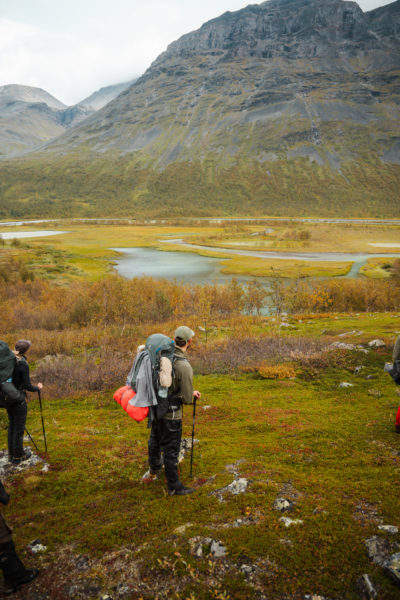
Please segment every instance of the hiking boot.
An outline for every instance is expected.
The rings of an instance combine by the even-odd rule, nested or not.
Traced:
[[[39,569],[32,569],[28,570],[26,568],[24,573],[19,577],[15,579],[4,579],[4,586],[3,591],[4,595],[9,595],[17,591],[21,587],[26,584],[34,580],[39,574]]]
[[[141,481],[141,483],[148,484],[158,479],[158,473],[153,473],[149,470],[142,476]]]
[[[21,462],[29,459],[32,455],[31,451],[26,449],[20,457],[13,457],[11,461],[13,465],[17,465],[21,463]]]
[[[400,433],[400,425],[397,425],[396,423],[395,427],[395,431],[396,433]]]
[[[196,491],[195,488],[191,488],[183,486],[182,487],[175,489],[169,489],[168,491],[169,495],[187,495],[195,492]]]

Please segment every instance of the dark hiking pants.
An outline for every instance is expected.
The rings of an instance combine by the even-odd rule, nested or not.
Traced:
[[[8,450],[9,458],[20,458],[23,454],[23,440],[27,414],[27,405],[26,401],[24,401],[7,408],[9,422],[8,431]]]
[[[157,473],[161,470],[162,464],[164,465],[168,488],[173,491],[182,487],[178,474],[178,461],[182,432],[182,420],[170,420],[162,418],[153,422],[151,428],[151,432],[148,444],[149,462],[150,469],[152,473]],[[162,460],[162,453],[164,462]]]

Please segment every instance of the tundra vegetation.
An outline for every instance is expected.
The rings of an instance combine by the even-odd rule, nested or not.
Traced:
[[[396,600],[399,587],[368,554],[365,541],[375,536],[393,554],[398,549],[399,536],[379,529],[381,525],[399,525],[400,498],[399,487],[400,447],[393,425],[399,399],[394,384],[382,368],[400,331],[400,281],[395,259],[386,279],[300,278],[286,285],[276,276],[267,292],[255,283],[245,288],[233,279],[230,284],[184,285],[145,277],[128,280],[106,271],[111,254],[106,247],[119,245],[130,227],[102,229],[99,225],[55,238],[51,241],[7,242],[0,248],[2,289],[0,337],[11,344],[20,337],[30,338],[32,380],[44,382],[44,414],[49,451],[49,471],[44,473],[41,466],[6,472],[6,485],[13,499],[4,511],[15,532],[17,546],[27,563],[24,547],[35,538],[48,548],[33,560],[42,570],[40,578],[22,592],[24,600],[94,598],[109,594],[112,598],[198,600],[275,598],[296,599],[310,595],[349,600],[360,598],[358,582],[367,573],[381,599]],[[136,425],[111,398],[116,388],[124,384],[136,346],[157,330],[171,335],[177,323],[188,322],[196,331],[190,357],[195,373],[195,386],[204,393],[197,413],[192,484],[198,492],[189,498],[167,497],[162,478],[147,487],[139,483],[146,466],[148,432],[144,423]],[[41,448],[41,417],[36,399],[31,399],[27,427]],[[154,227],[131,227],[138,243],[125,238],[125,245],[153,244],[160,232]],[[286,498],[292,508],[287,515],[295,522],[287,528],[274,504],[277,498]],[[248,480],[247,492],[236,495],[219,491],[241,477]],[[226,547],[226,555],[219,558],[210,553],[210,538]],[[191,435],[191,408],[184,414],[184,438]],[[180,464],[182,480],[190,484],[188,459]],[[258,314],[267,301],[275,307],[270,316]],[[219,234],[219,226],[203,226],[205,235]],[[6,447],[6,416],[3,410],[2,448]],[[375,349],[368,343],[378,337],[385,344]],[[333,347],[333,342],[346,342],[347,348]],[[312,228],[308,241],[311,245],[317,229]],[[342,381],[353,385],[340,388]]]

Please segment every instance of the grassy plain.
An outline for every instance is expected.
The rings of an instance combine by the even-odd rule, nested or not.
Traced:
[[[357,580],[368,572],[381,600],[397,600],[398,588],[367,555],[365,541],[374,536],[395,545],[400,537],[377,529],[380,524],[400,525],[400,436],[394,433],[394,417],[400,400],[394,385],[382,368],[400,328],[399,314],[372,314],[293,317],[290,328],[282,328],[278,318],[247,318],[247,333],[257,339],[271,336],[283,346],[300,337],[305,339],[310,361],[291,356],[289,373],[297,376],[266,379],[257,371],[207,372],[196,368],[195,385],[203,395],[197,411],[193,479],[189,479],[189,460],[187,455],[180,468],[182,481],[197,488],[191,497],[168,497],[163,478],[146,487],[139,480],[146,468],[148,430],[144,424],[135,424],[112,399],[112,388],[62,399],[45,397],[44,412],[49,450],[50,470],[45,474],[40,467],[10,473],[5,481],[13,499],[4,511],[14,530],[18,549],[37,538],[48,548],[46,553],[25,561],[38,564],[42,571],[40,578],[15,598],[36,600],[44,593],[53,600],[86,598],[98,600],[103,593],[134,599],[211,600],[302,599],[309,593],[332,599],[358,600]],[[326,347],[337,340],[360,344],[370,352],[330,352],[322,363],[314,344],[322,342]],[[231,337],[240,343],[239,325],[233,321],[214,329],[206,347],[211,354],[218,339]],[[31,401],[27,427],[37,442],[41,443],[41,421],[37,401]],[[218,495],[218,491],[239,477],[248,478],[247,493]],[[212,558],[205,537],[219,541],[228,549],[226,557]],[[274,509],[274,501],[281,496],[293,502],[293,510],[283,514]],[[192,420],[190,407],[184,413],[184,437],[190,437]],[[368,341],[380,337],[387,345],[375,351],[368,348]],[[192,554],[197,535],[203,542],[203,557]],[[193,363],[205,341],[199,336],[192,349]],[[283,516],[303,521],[288,527],[279,519]],[[341,381],[352,383],[353,388],[338,388]],[[2,446],[6,446],[6,430],[0,432]],[[56,333],[65,339],[66,332]]]
[[[33,262],[34,268],[40,268],[42,276],[46,271],[44,257],[47,248],[49,254],[47,272],[57,279],[57,269],[51,269],[57,252],[58,274],[63,264],[68,272],[63,274],[71,278],[82,277],[96,279],[110,271],[113,259],[117,256],[111,247],[150,247],[165,251],[191,252],[222,259],[224,272],[254,276],[296,277],[301,276],[325,277],[345,275],[352,264],[342,262],[277,260],[245,257],[223,253],[226,248],[238,248],[245,250],[269,250],[283,252],[347,252],[376,254],[393,252],[393,257],[399,256],[400,226],[365,224],[338,224],[283,222],[275,218],[265,222],[246,223],[224,222],[212,224],[205,221],[182,221],[176,224],[164,223],[139,224],[134,222],[111,222],[107,224],[101,221],[81,223],[66,220],[55,223],[39,224],[35,228],[61,229],[67,233],[50,238],[30,239],[20,245],[26,249],[26,260]],[[389,273],[375,264],[363,269],[361,274],[381,278]],[[160,241],[179,239],[189,243],[206,245],[208,249],[192,249],[176,244],[167,244]],[[376,243],[393,244],[392,248],[371,246]],[[393,258],[383,258],[383,264],[393,264]],[[14,230],[19,231],[33,230],[26,226]],[[10,232],[10,228],[3,228],[0,232]],[[32,258],[39,253],[38,261]]]

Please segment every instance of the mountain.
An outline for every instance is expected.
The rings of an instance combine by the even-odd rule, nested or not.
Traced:
[[[7,85],[0,87],[0,104],[3,105],[14,102],[37,103],[43,103],[51,108],[58,109],[63,109],[67,107],[61,102],[44,90],[40,88],[18,85]]]
[[[128,87],[133,84],[135,80],[132,81],[109,86],[103,87],[89,96],[89,97],[79,102],[79,105],[90,109],[96,111],[103,107],[117,96]]]
[[[0,87],[0,157],[10,157],[24,154],[59,136],[71,127],[75,126],[97,110],[105,105],[131,84],[129,82],[102,88],[78,104],[68,107],[48,93],[44,89],[20,85],[8,85]]]
[[[152,64],[146,73],[111,102],[22,163],[9,163],[6,168],[13,193],[7,183],[2,185],[3,212],[12,198],[17,211],[18,197],[27,198],[39,189],[53,189],[55,198],[50,210],[68,214],[125,213],[160,215],[181,214],[202,214],[340,214],[352,216],[383,216],[399,211],[398,190],[400,181],[400,0],[365,14],[355,2],[339,0],[273,0],[226,13],[172,43]],[[43,165],[51,161],[52,171],[44,176]],[[42,211],[39,200],[32,210]]]

